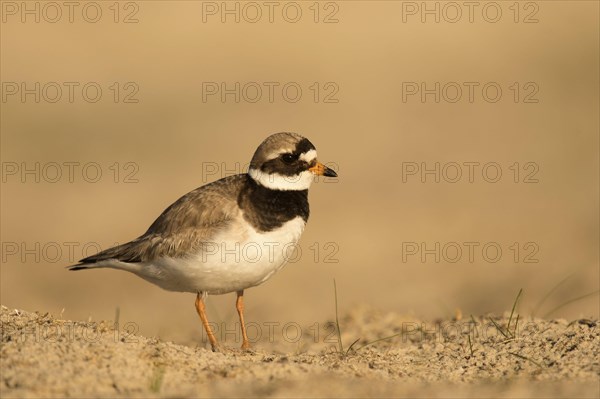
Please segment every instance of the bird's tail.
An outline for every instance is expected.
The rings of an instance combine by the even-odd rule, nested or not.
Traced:
[[[70,271],[73,271],[89,269],[103,267],[95,263],[86,263],[88,264],[83,263],[79,263],[79,264],[68,266],[67,265],[67,269]]]
[[[123,263],[134,262],[140,262],[139,251],[137,251],[139,243],[139,240],[135,240],[130,242],[110,248],[93,255],[80,260],[78,264],[74,265],[68,266],[68,270],[73,271],[106,267],[111,268],[124,269],[128,270],[128,268],[123,267]]]

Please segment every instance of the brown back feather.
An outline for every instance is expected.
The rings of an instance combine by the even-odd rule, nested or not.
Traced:
[[[125,262],[143,262],[166,256],[173,257],[180,257],[186,252],[199,248],[219,231],[227,226],[238,214],[237,195],[248,178],[246,174],[241,174],[224,178],[196,189],[184,195],[171,205],[157,218],[143,235],[132,241],[103,251],[95,255],[80,260],[80,264],[93,263],[104,260],[115,259]]]

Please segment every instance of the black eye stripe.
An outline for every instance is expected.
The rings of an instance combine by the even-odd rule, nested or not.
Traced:
[[[285,153],[280,156],[283,162],[289,164],[294,162],[298,160],[299,156],[299,155],[292,153]]]

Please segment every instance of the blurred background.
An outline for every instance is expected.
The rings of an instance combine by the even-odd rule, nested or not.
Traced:
[[[1,146],[2,168],[1,217],[1,304],[11,307],[56,314],[68,319],[112,320],[118,307],[121,321],[137,323],[140,333],[191,344],[199,341],[201,326],[193,306],[194,295],[164,291],[127,272],[108,270],[68,272],[65,267],[98,250],[139,237],[166,207],[186,192],[228,174],[244,172],[256,147],[270,133],[290,130],[307,136],[318,149],[320,160],[339,171],[339,179],[318,182],[310,189],[311,217],[300,243],[301,256],[266,283],[246,292],[247,321],[261,324],[294,322],[305,326],[334,317],[334,278],[341,314],[360,306],[428,319],[452,317],[458,308],[465,315],[509,310],[520,287],[524,289],[519,311],[554,318],[599,317],[598,293],[570,302],[599,288],[599,12],[597,2],[477,2],[473,9],[447,2],[286,2],[269,4],[248,2],[139,1],[78,3],[72,9],[43,2],[2,2],[1,53]],[[210,298],[209,317],[216,323],[236,320],[233,294]]]

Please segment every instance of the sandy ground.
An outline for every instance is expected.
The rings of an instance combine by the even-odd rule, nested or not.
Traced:
[[[93,24],[82,18],[82,6],[71,24],[67,2],[1,2],[22,12],[7,13],[0,29],[0,82],[20,89],[0,105],[0,295],[2,326],[0,396],[317,396],[598,397],[598,326],[576,320],[600,318],[598,295],[600,277],[599,242],[600,1],[476,1],[472,22],[467,1],[300,1],[303,18],[295,24],[284,20],[280,1],[273,24],[262,1],[262,20],[256,23],[211,14],[204,23],[203,7],[212,4],[244,7],[255,2],[165,1],[119,1],[122,20],[137,6],[136,23],[114,23],[115,1],[100,1],[103,19]],[[246,293],[247,322],[263,329],[253,353],[207,351],[190,293],[168,293],[129,273],[107,270],[68,272],[65,267],[88,255],[139,236],[168,205],[194,188],[234,173],[244,172],[257,145],[269,134],[284,130],[300,132],[317,146],[319,159],[339,171],[339,180],[318,180],[310,190],[311,217],[300,243],[301,257],[263,285]],[[228,348],[239,348],[233,294],[209,297],[209,319],[227,325],[218,332]],[[485,317],[476,319],[481,327],[468,335],[470,316],[493,314],[503,326],[518,289],[524,291],[517,339],[507,340]],[[343,348],[399,333],[404,334],[340,356],[333,327],[333,279],[338,283]],[[254,103],[244,93],[206,96],[205,84],[230,89],[239,83],[241,88],[262,87],[262,98]],[[39,7],[51,17],[57,4],[63,16],[57,24],[21,14],[25,8]],[[444,10],[439,24],[431,14],[405,14],[406,6]],[[287,84],[299,85],[304,96],[293,103],[282,94]],[[82,88],[98,84],[104,94],[98,102],[90,102]],[[503,19],[491,23],[483,13],[488,5],[500,7]],[[500,87],[503,97],[491,102],[485,87]],[[463,310],[459,335],[452,320],[455,307]],[[447,20],[458,6],[463,18],[457,23]],[[140,90],[126,103],[129,82]],[[51,101],[56,84],[63,89],[59,102]],[[267,84],[278,84],[272,102]],[[279,321],[279,328],[271,335],[268,324]],[[337,23],[324,23],[333,9]],[[458,101],[452,100],[457,85],[462,94]],[[477,84],[472,100],[467,87]],[[77,85],[71,102],[68,88]],[[420,87],[412,96],[407,87]]]
[[[418,396],[441,397],[598,397],[600,393],[600,335],[597,321],[582,319],[572,321],[513,318],[508,328],[509,314],[427,322],[364,308],[355,310],[339,320],[344,353],[340,352],[337,334],[332,322],[324,324],[317,340],[313,328],[304,328],[302,337],[291,337],[297,344],[297,350],[286,353],[278,350],[282,342],[272,341],[266,336],[248,352],[238,351],[236,338],[226,341],[222,353],[213,353],[201,343],[195,347],[184,346],[151,338],[130,334],[127,326],[117,326],[112,322],[67,321],[41,312],[32,313],[1,306],[1,369],[0,392],[2,397],[207,397],[303,397]]]

